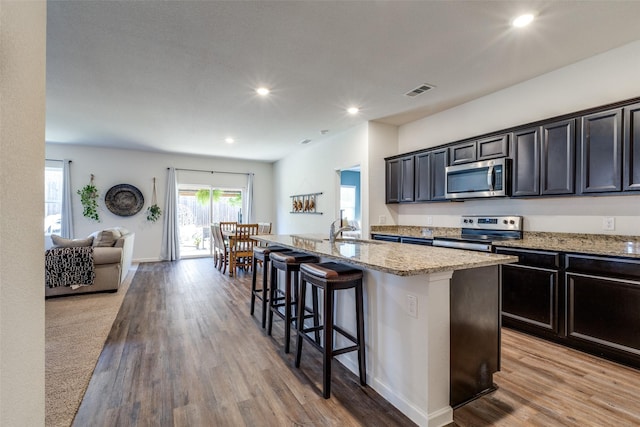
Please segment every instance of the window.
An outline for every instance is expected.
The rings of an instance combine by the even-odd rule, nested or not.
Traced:
[[[62,162],[47,162],[45,169],[45,213],[44,228],[45,236],[53,234],[61,234],[61,229],[62,203],[63,199],[63,166]]]
[[[233,189],[216,189],[210,186],[194,185],[179,185],[178,198],[178,221],[180,240],[180,253],[184,256],[209,256],[212,249],[210,227],[212,222],[229,221],[242,222],[242,191]]]

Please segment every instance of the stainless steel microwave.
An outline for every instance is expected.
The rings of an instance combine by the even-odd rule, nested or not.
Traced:
[[[510,159],[506,158],[495,159],[446,167],[445,193],[446,199],[460,199],[509,196],[510,188]]]

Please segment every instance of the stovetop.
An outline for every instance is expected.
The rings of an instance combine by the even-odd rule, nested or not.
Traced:
[[[460,236],[452,237],[439,237],[440,240],[463,241],[487,243],[504,240],[522,239],[522,226],[523,218],[520,216],[461,216],[461,223],[462,228]]]

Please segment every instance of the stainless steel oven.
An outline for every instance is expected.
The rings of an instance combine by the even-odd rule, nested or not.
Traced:
[[[501,197],[510,195],[510,159],[503,158],[452,166],[446,167],[445,196],[448,199],[457,199],[491,197]]]
[[[504,240],[517,239],[522,239],[522,228],[523,218],[520,216],[463,216],[461,219],[461,235],[456,237],[434,237],[433,242],[433,246],[454,248],[487,252],[492,252],[494,244]]]

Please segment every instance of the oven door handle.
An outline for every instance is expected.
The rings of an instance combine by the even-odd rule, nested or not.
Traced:
[[[495,180],[494,179],[494,166],[492,165],[490,166],[489,166],[487,174],[487,183],[490,191],[494,191],[494,184]]]

